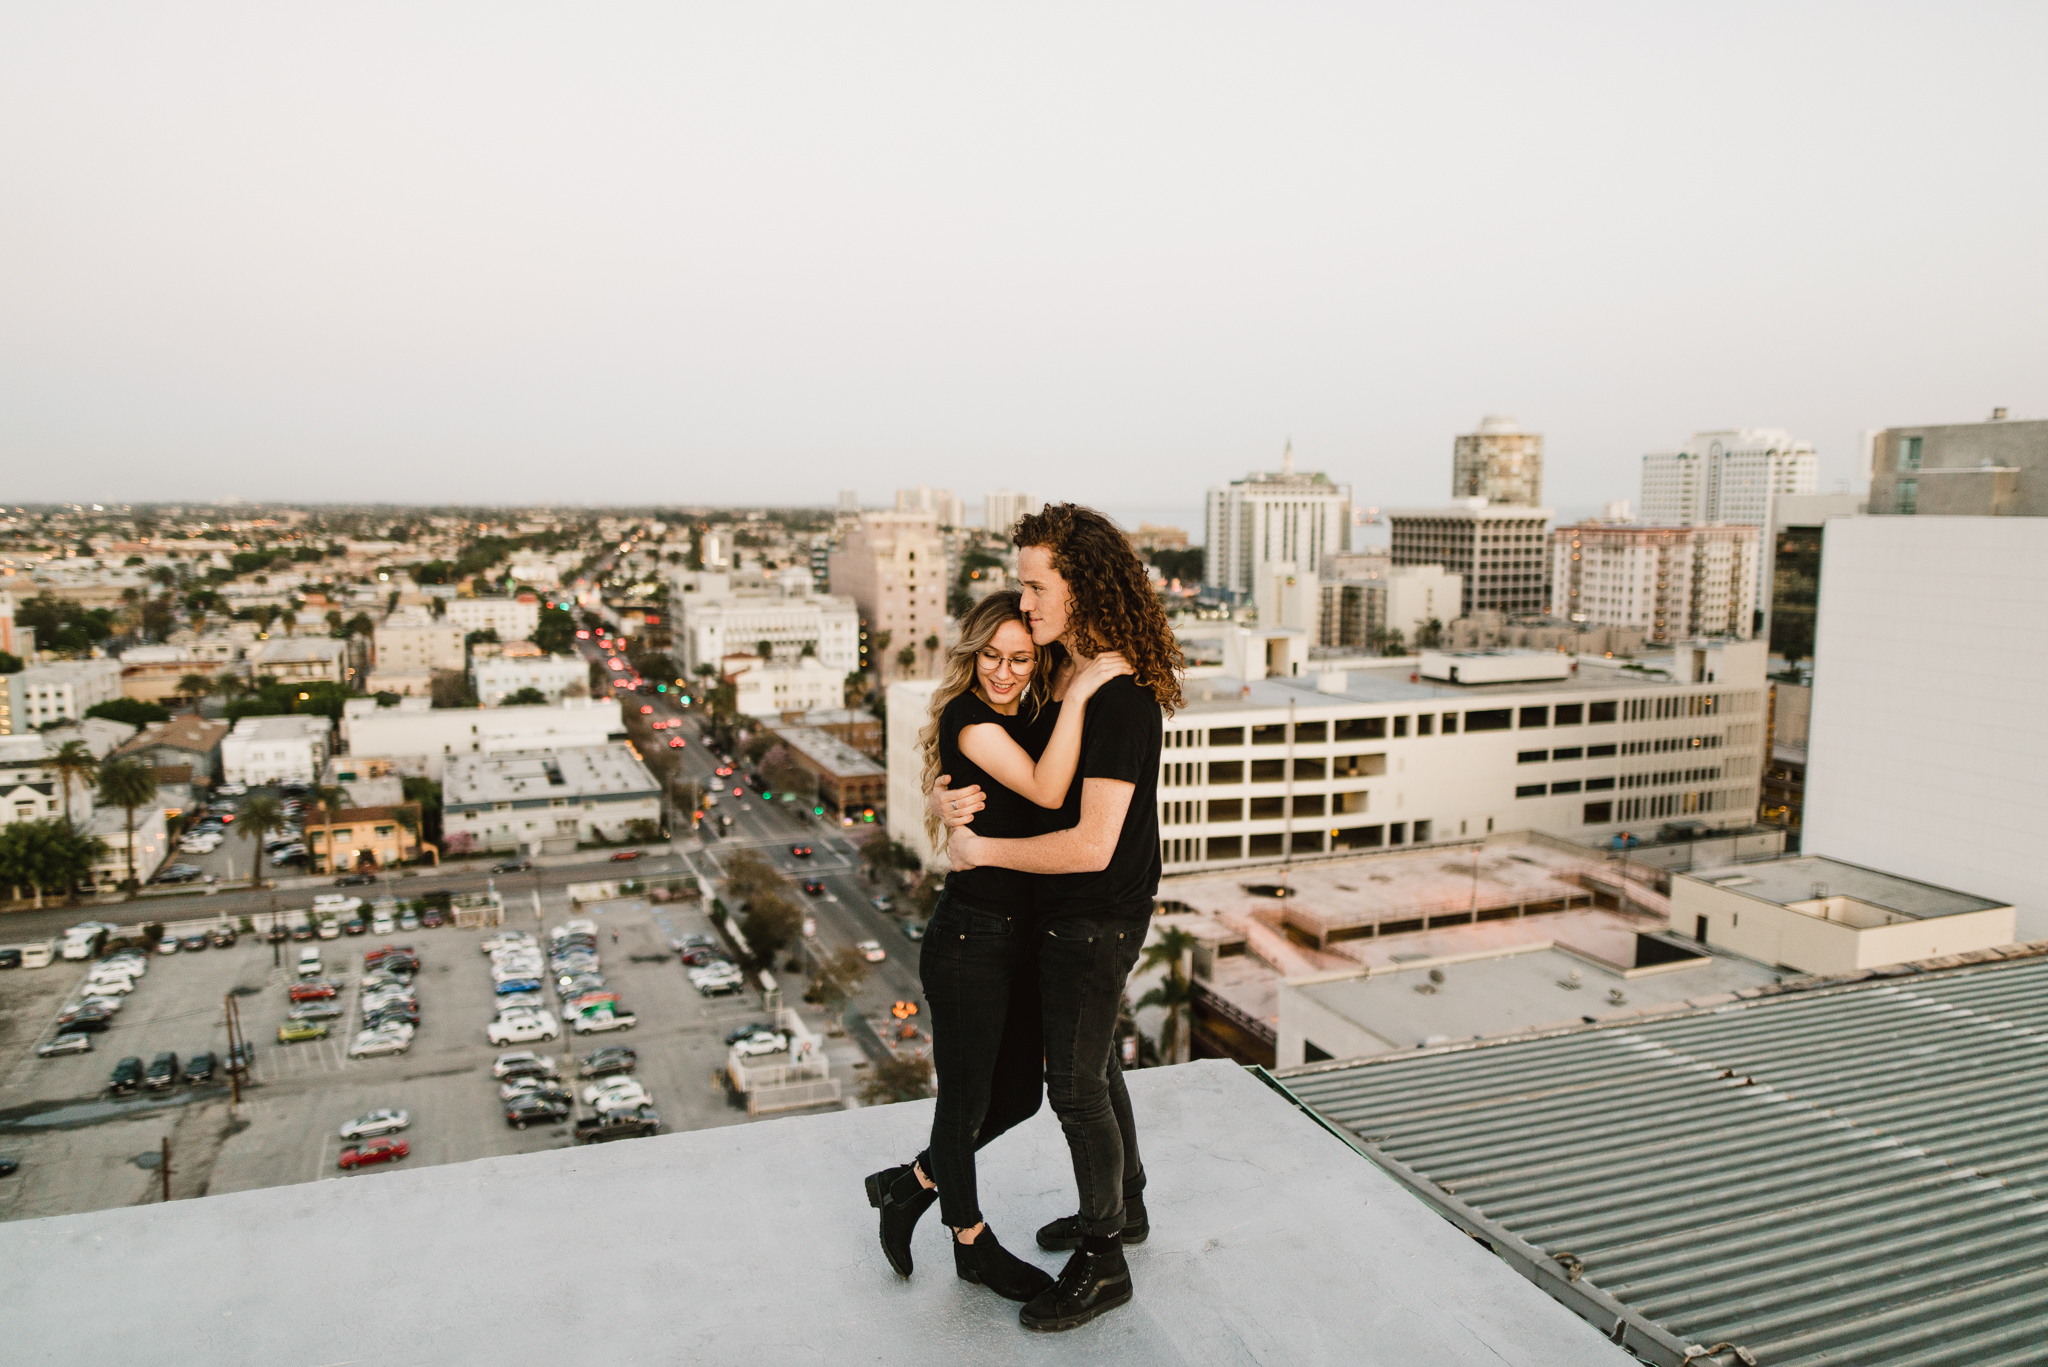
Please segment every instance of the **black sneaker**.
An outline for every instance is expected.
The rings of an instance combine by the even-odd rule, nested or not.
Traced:
[[[913,1163],[869,1175],[864,1183],[870,1205],[880,1210],[879,1237],[884,1255],[899,1276],[909,1278],[913,1271],[911,1239],[916,1223],[937,1199],[938,1192],[918,1182]]]
[[[1055,1284],[1022,1307],[1019,1322],[1028,1329],[1049,1333],[1077,1327],[1108,1311],[1129,1302],[1133,1297],[1132,1281],[1120,1244],[1112,1239],[1089,1241],[1102,1247],[1084,1246],[1073,1253]]]
[[[1052,1221],[1037,1231],[1036,1238],[1040,1247],[1049,1251],[1068,1251],[1082,1247],[1083,1231],[1080,1216],[1077,1214]],[[1131,1195],[1124,1198],[1125,1223],[1120,1235],[1120,1241],[1127,1245],[1143,1243],[1149,1235],[1149,1222],[1142,1195]]]

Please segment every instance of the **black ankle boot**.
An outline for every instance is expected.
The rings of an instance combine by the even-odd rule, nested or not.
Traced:
[[[1080,1216],[1077,1214],[1052,1221],[1037,1231],[1036,1240],[1040,1247],[1049,1251],[1067,1251],[1082,1247],[1083,1231]],[[1124,1245],[1143,1243],[1149,1234],[1149,1222],[1142,1194],[1124,1196],[1124,1225],[1119,1238]]]
[[[1020,1321],[1025,1328],[1041,1331],[1059,1331],[1077,1327],[1114,1308],[1129,1302],[1133,1296],[1132,1282],[1119,1239],[1088,1236],[1070,1258],[1055,1284],[1025,1305],[1020,1312]]]
[[[911,1239],[916,1223],[938,1198],[936,1189],[926,1187],[918,1180],[913,1163],[871,1174],[864,1181],[870,1205],[880,1211],[879,1235],[881,1247],[892,1268],[902,1277],[909,1278],[913,1270]]]
[[[1002,1297],[1019,1302],[1027,1302],[1054,1285],[1054,1279],[1043,1270],[1021,1260],[1000,1245],[991,1229],[985,1225],[972,1243],[963,1243],[954,1235],[954,1251],[957,1275],[963,1280],[986,1287]]]

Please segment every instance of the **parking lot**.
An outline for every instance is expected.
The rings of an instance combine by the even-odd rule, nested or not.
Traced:
[[[273,945],[246,934],[233,947],[151,956],[148,971],[89,1053],[38,1059],[33,1047],[52,1035],[51,1020],[85,977],[85,963],[0,972],[0,1155],[22,1164],[16,1175],[0,1180],[0,1218],[25,1218],[158,1200],[161,1180],[153,1155],[170,1139],[173,1199],[315,1180],[371,1180],[380,1167],[345,1173],[337,1167],[341,1125],[379,1107],[407,1110],[410,1154],[396,1166],[419,1166],[572,1144],[571,1123],[508,1127],[491,1066],[502,1050],[484,1039],[496,1002],[483,930],[444,928]],[[704,998],[691,989],[669,942],[712,929],[695,904],[625,899],[573,909],[596,924],[604,978],[638,1017],[633,1029],[512,1046],[552,1054],[570,1078],[576,1057],[608,1045],[629,1044],[639,1053],[637,1073],[669,1131],[743,1123],[745,1108],[720,1083],[729,1029],[766,1018],[753,995]],[[391,940],[412,945],[419,955],[417,1031],[406,1053],[351,1060],[363,953]],[[225,1002],[234,998],[244,1034],[256,1045],[252,1078],[238,1108],[223,1081],[109,1098],[108,1074],[123,1056],[227,1050]],[[329,975],[343,982],[328,1039],[278,1044],[299,949],[319,948]],[[512,917],[516,928],[545,931],[572,918],[564,904],[538,922],[530,915]]]

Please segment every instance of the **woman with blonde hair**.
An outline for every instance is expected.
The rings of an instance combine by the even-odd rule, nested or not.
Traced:
[[[917,1221],[936,1199],[951,1230],[957,1275],[1013,1300],[1027,1301],[1052,1284],[1051,1276],[1002,1249],[978,1205],[975,1152],[1036,1112],[1042,1099],[1042,1051],[1033,876],[989,867],[949,875],[922,942],[919,973],[930,1014],[938,1093],[929,1148],[911,1163],[872,1174],[865,1180],[869,1203],[879,1209],[882,1251],[901,1277],[912,1274],[911,1236]],[[965,614],[920,738],[925,791],[946,775],[954,786],[979,785],[984,804],[974,819],[978,830],[1016,838],[1038,833],[1045,812],[1061,806],[1078,764],[1086,701],[1105,682],[1131,671],[1121,656],[1105,652],[1076,670],[1060,704],[1048,698],[1058,651],[1035,645],[1016,591],[997,591]],[[936,847],[946,838],[938,816],[927,814],[927,829]]]

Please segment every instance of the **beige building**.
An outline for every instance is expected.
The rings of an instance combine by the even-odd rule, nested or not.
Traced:
[[[1452,498],[1483,498],[1490,504],[1531,507],[1541,505],[1543,442],[1541,434],[1522,431],[1514,418],[1494,414],[1483,419],[1476,432],[1455,437]]]
[[[1665,642],[1703,637],[1751,638],[1755,628],[1760,528],[1754,525],[1656,526],[1629,524],[1583,523],[1557,528],[1551,538],[1551,615],[1573,622],[1640,628],[1651,641]]]
[[[283,681],[348,683],[353,671],[348,658],[347,641],[322,638],[274,638],[263,643],[251,656],[251,672],[257,678],[271,677]]]
[[[1674,930],[1704,944],[1807,973],[1832,975],[2008,945],[2014,941],[2016,910],[2010,905],[1817,855],[1802,855],[1672,875],[1671,919]]]
[[[881,659],[863,658],[863,665],[873,665],[885,677],[917,677],[928,673],[935,654],[922,646],[928,636],[944,634],[946,585],[944,546],[934,516],[921,512],[864,513],[847,531],[843,543],[829,558],[833,593],[851,596],[859,608],[865,658],[881,633],[889,633],[890,642]],[[916,649],[916,661],[906,672],[897,661],[897,653],[907,646]]]
[[[461,670],[466,666],[463,628],[454,622],[437,621],[428,614],[400,608],[373,630],[373,673],[367,691],[380,691],[379,680],[393,676],[429,675],[436,670]]]

